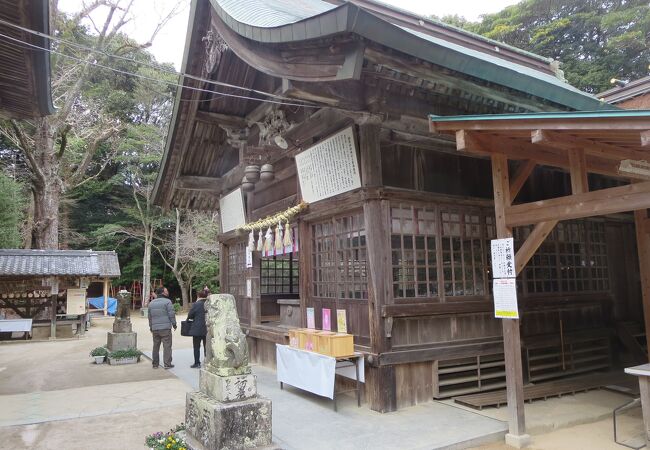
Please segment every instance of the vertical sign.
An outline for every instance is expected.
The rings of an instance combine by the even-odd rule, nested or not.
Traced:
[[[310,329],[315,329],[315,311],[313,307],[309,308],[306,308],[307,320],[307,327]]]
[[[322,329],[325,331],[331,331],[331,310],[327,308],[323,308],[322,311]]]
[[[311,203],[362,187],[357,157],[357,150],[353,127],[349,127],[322,141],[295,156],[297,170],[302,198],[307,202]]]
[[[495,318],[512,319],[519,319],[516,286],[516,272],[514,246],[514,242],[513,238],[505,238],[491,240],[491,248],[493,279],[493,291],[495,314]]]
[[[252,252],[248,246],[246,247],[245,256],[245,267],[246,269],[251,268],[253,267],[253,263]]]
[[[238,188],[220,199],[221,232],[222,234],[237,228],[237,227],[246,223],[243,195],[241,188]]]
[[[252,281],[251,279],[247,279],[246,282],[246,294],[247,298],[252,298]]]
[[[340,333],[347,333],[347,325],[346,314],[346,310],[342,309],[337,309],[337,331]]]
[[[513,238],[506,238],[504,239],[495,239],[491,240],[492,269],[493,273],[493,278],[512,278],[516,277],[514,258],[514,242]]]

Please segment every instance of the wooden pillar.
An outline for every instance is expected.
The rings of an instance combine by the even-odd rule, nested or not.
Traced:
[[[524,446],[528,442],[523,442],[523,445],[518,445],[517,441],[527,441],[525,434],[525,423],[523,385],[523,378],[521,350],[519,320],[509,319],[500,319],[502,323],[506,372],[506,381],[510,440],[506,436],[506,442],[518,446]],[[506,226],[505,215],[505,208],[511,204],[507,156],[500,154],[493,154],[491,158],[495,208],[497,238],[505,238],[512,237],[512,230]]]
[[[247,280],[250,280],[251,286],[250,310],[250,325],[254,326],[262,324],[261,297],[261,252],[254,251],[256,252],[252,252],[252,267],[246,270],[246,274]]]
[[[388,200],[373,199],[365,202],[363,206],[367,248],[369,325],[371,353],[378,359],[382,353],[390,351],[391,345],[381,307],[392,302],[392,281],[390,239],[390,204]],[[380,125],[376,123],[364,123],[359,126],[362,186],[367,187],[380,187],[382,183],[382,172],[380,146]],[[378,366],[379,361],[375,360],[369,369],[367,393],[371,409],[380,412],[389,412],[397,409],[395,370],[393,366]]]
[[[299,291],[300,307],[301,327],[306,327],[306,308],[311,306],[311,263],[312,251],[311,228],[309,223],[301,220],[298,226],[299,256]]]
[[[647,210],[638,210],[634,212],[637,243],[637,249],[639,261],[639,271],[640,275],[642,299],[644,320],[646,332],[646,339],[649,343],[650,333],[650,236],[648,224],[650,223],[648,216]],[[648,359],[650,362],[650,345],[648,345]]]
[[[219,292],[223,294],[224,293],[228,293],[228,288],[227,284],[228,276],[228,246],[220,242],[219,247]]]
[[[642,412],[644,427],[644,436],[645,440],[646,448],[650,448],[650,377],[644,376],[639,376],[640,397],[642,405]]]
[[[104,278],[103,283],[103,298],[104,300],[103,315],[106,316],[108,315],[108,308],[109,288],[109,280],[108,278]]]

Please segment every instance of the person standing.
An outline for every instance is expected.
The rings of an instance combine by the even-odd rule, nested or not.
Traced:
[[[209,289],[205,288],[197,293],[197,300],[192,306],[188,314],[187,319],[191,321],[189,335],[193,337],[194,364],[189,367],[193,368],[200,368],[200,346],[203,341],[203,347],[204,359],[206,355],[206,339],[207,331],[205,307],[205,302],[210,293]]]
[[[172,363],[172,327],[175,331],[177,326],[174,308],[171,301],[168,297],[168,291],[165,287],[160,287],[155,290],[156,298],[149,303],[148,312],[149,327],[153,337],[152,363],[154,369],[159,367],[159,352],[161,341],[163,345],[163,361],[165,370],[175,367]]]

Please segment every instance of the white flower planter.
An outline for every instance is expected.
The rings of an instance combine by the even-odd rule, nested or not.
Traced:
[[[105,360],[105,356],[94,356],[95,362],[95,364],[103,364]]]
[[[111,357],[108,357],[109,363],[111,365],[116,365],[133,364],[138,362],[139,361],[139,357],[135,357],[123,358],[116,359]]]

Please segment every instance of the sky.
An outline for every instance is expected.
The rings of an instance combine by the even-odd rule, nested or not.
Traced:
[[[181,11],[170,20],[167,24],[157,35],[150,50],[160,62],[172,62],[176,68],[180,70],[184,48],[189,10],[189,0],[134,0],[132,10],[134,19],[124,27],[124,31],[137,41],[141,43],[147,41],[162,18],[168,14],[176,4],[180,3],[184,5]],[[456,14],[472,21],[480,20],[480,15],[497,12],[507,6],[515,4],[519,0],[382,0],[386,3],[424,16],[435,15],[439,17]],[[66,12],[74,12],[80,9],[85,0],[59,0],[59,8]]]

